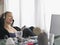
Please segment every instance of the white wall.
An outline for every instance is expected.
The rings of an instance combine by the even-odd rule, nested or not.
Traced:
[[[34,26],[35,26],[35,17],[34,12],[35,14],[34,10],[35,12],[34,8],[35,10],[34,5],[34,0],[21,0],[21,26],[22,26],[26,25],[27,27]]]
[[[35,0],[35,24],[36,26],[42,28],[40,29],[45,30],[48,34],[48,31],[46,30],[45,19],[45,11],[44,0]]]

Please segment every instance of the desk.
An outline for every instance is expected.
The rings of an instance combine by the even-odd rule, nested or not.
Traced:
[[[37,44],[38,40],[37,42],[37,37],[35,35],[34,37],[26,38],[22,38],[22,41],[17,43],[16,43],[14,39],[12,38],[8,39],[10,38],[6,39],[0,40],[0,45],[6,45],[6,44],[8,41],[8,45],[27,45],[29,41],[30,42],[33,42],[34,44],[35,45],[39,45]]]

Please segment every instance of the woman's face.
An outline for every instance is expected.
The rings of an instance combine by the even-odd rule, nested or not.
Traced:
[[[7,13],[5,18],[5,22],[9,24],[12,24],[13,20],[13,18],[12,13]]]

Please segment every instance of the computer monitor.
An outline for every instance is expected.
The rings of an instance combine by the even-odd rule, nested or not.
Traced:
[[[51,18],[51,22],[50,33],[53,33],[56,37],[56,35],[60,35],[60,15],[56,14],[53,14]]]

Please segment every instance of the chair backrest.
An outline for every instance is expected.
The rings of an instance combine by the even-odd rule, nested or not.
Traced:
[[[59,15],[57,14],[53,14],[51,18],[51,22],[50,33],[53,33],[56,37],[56,35],[60,35],[60,13]]]

